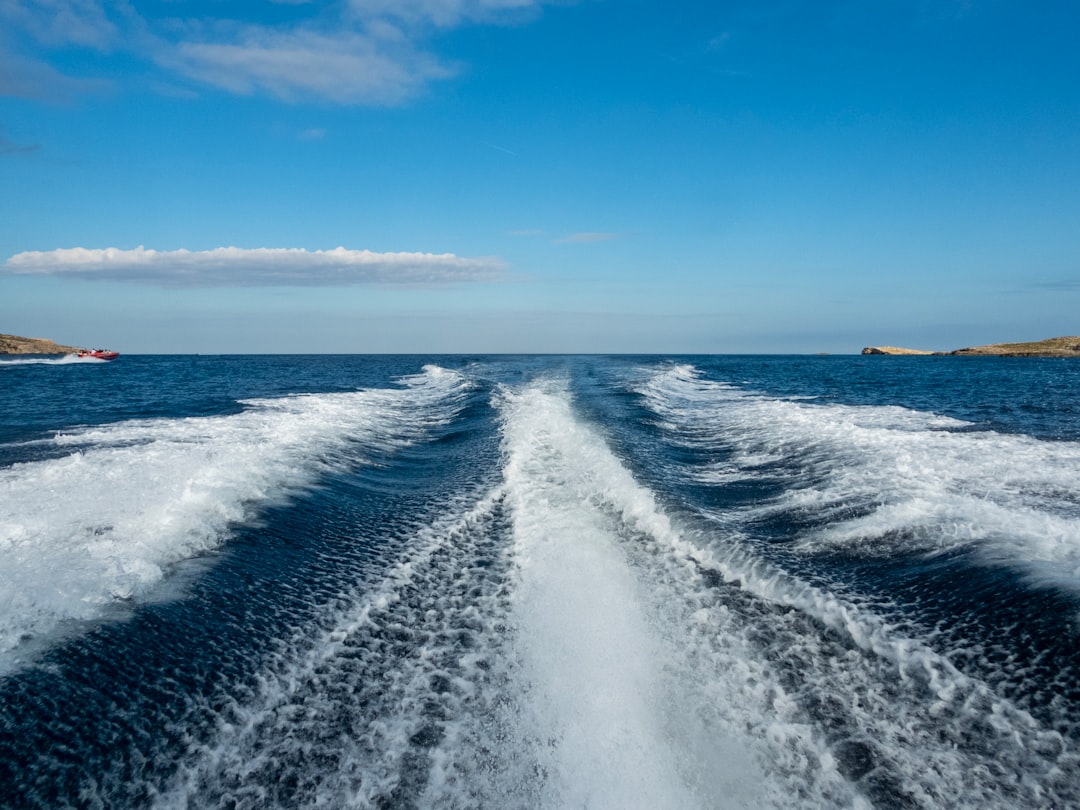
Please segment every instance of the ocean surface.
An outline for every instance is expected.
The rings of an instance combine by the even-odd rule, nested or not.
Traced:
[[[0,361],[0,806],[15,808],[838,808],[1063,808],[1080,806],[1080,362],[1067,360],[897,357],[124,356],[114,362],[22,358]]]

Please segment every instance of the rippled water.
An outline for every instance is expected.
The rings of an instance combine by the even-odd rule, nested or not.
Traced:
[[[11,807],[892,807],[1062,807],[1080,804],[1080,364],[1050,360],[824,357],[288,357],[124,357],[113,363],[0,362],[0,802]]]

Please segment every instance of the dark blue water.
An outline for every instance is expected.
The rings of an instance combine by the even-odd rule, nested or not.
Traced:
[[[1066,360],[892,357],[125,356],[114,362],[0,361],[0,804],[12,807],[959,807],[1076,806],[1080,801],[1080,364]]]

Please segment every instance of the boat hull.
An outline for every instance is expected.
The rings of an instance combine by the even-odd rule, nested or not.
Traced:
[[[97,350],[87,351],[84,350],[77,353],[77,357],[82,358],[91,358],[105,360],[115,360],[119,355],[119,353],[114,351]]]

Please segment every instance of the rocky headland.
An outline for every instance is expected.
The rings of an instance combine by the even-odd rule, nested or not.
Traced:
[[[28,338],[6,334],[0,334],[0,354],[66,354],[78,352],[80,348],[58,344],[52,340],[37,338]]]
[[[919,355],[942,356],[984,356],[1007,357],[1080,357],[1080,336],[1065,336],[1030,342],[990,344],[947,351],[929,351],[887,346],[872,346],[862,349],[862,355]]]

